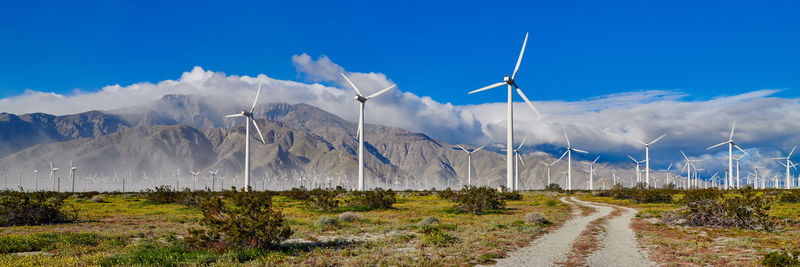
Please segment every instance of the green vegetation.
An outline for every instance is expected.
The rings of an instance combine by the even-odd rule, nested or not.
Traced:
[[[59,223],[71,222],[77,219],[77,210],[68,206],[63,205],[67,195],[58,193],[42,192],[27,193],[5,190],[0,193],[0,226],[29,225],[35,225]]]

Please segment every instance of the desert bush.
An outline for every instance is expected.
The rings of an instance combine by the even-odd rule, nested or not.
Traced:
[[[687,190],[683,191],[683,198],[678,201],[679,203],[686,204],[694,202],[702,201],[707,200],[717,200],[723,196],[723,191],[713,188],[709,188],[707,189],[701,189]]]
[[[167,185],[163,185],[153,188],[155,189],[147,189],[144,193],[144,198],[152,203],[160,204],[175,203],[179,202],[183,197],[181,191],[175,190],[171,187]]]
[[[774,228],[775,224],[774,220],[768,215],[769,210],[774,200],[773,198],[752,190],[742,190],[732,194],[722,195],[717,198],[705,198],[686,203],[686,207],[673,212],[664,218],[665,222],[676,224],[685,224],[693,226],[705,226],[734,227],[755,230],[770,230]]]
[[[212,252],[199,250],[193,250],[187,242],[178,239],[173,236],[167,236],[164,243],[156,240],[148,239],[143,240],[132,248],[123,252],[117,253],[109,257],[101,259],[99,263],[100,266],[206,266],[217,261],[219,256]]]
[[[545,188],[546,191],[554,191],[559,192],[563,191],[560,185],[555,183],[548,184]]]
[[[775,251],[764,255],[764,257],[761,263],[765,266],[800,266],[800,252],[796,251],[790,252],[792,253],[780,251]]]
[[[479,214],[483,213],[489,210],[501,209],[505,207],[505,202],[497,191],[489,187],[485,186],[478,187],[472,186],[464,186],[464,188],[458,192],[457,199],[457,205],[453,208],[460,212]]]
[[[283,195],[290,198],[298,200],[307,200],[310,196],[308,190],[304,187],[302,186],[298,188],[292,188],[291,190],[283,192]]]
[[[779,197],[779,201],[781,202],[792,203],[796,203],[800,202],[800,190],[785,190],[780,193]]]
[[[629,199],[635,203],[668,203],[672,201],[672,195],[676,193],[676,190],[672,189],[667,189],[645,188],[644,183],[639,183],[635,188],[624,188],[616,184],[613,189],[598,192],[595,195],[599,196],[610,197],[617,199]]]
[[[29,225],[35,225],[70,222],[77,220],[78,213],[76,209],[70,205],[64,207],[64,201],[69,195],[63,194],[44,192],[38,192],[28,193],[5,190],[0,193],[0,226]]]
[[[91,202],[96,203],[104,203],[104,197],[101,195],[96,195],[91,198]]]
[[[504,200],[522,200],[522,196],[519,192],[513,191],[515,192],[502,192],[500,193],[500,197]]]
[[[75,193],[76,198],[83,199],[91,198],[96,195],[101,194],[97,191],[90,191],[88,192],[83,192]]]
[[[440,223],[439,219],[434,216],[430,216],[423,218],[419,223],[418,221],[417,226],[421,229],[432,228],[438,226]]]
[[[351,212],[347,211],[349,212],[340,213],[338,217],[340,221],[347,222],[359,221],[363,219],[361,215],[357,213]]]
[[[549,222],[545,217],[538,213],[532,212],[525,215],[525,222],[529,223],[540,224],[545,224],[549,223]]]
[[[444,246],[452,244],[458,242],[458,238],[442,230],[435,230],[427,233],[423,234],[422,238],[422,242],[428,245],[433,246]]]
[[[351,199],[351,203],[359,205],[363,205],[370,209],[385,209],[392,208],[392,206],[396,201],[396,197],[395,192],[391,189],[385,190],[381,188],[376,189],[367,191],[355,191],[350,193]]]
[[[452,201],[457,201],[457,193],[454,191],[449,187],[445,189],[436,193],[439,198]]]
[[[328,189],[314,189],[308,192],[308,197],[306,202],[309,207],[322,211],[330,211],[338,207],[340,201],[336,199],[337,193],[336,191]]]
[[[325,229],[334,228],[338,226],[338,222],[336,218],[330,217],[321,217],[319,218],[318,218],[315,224],[315,225],[321,229]]]
[[[214,196],[202,202],[200,206],[203,216],[199,223],[202,228],[193,228],[189,230],[190,235],[186,239],[188,243],[198,247],[207,247],[220,250],[228,248],[248,248],[255,247],[264,248],[287,239],[293,232],[285,221],[282,213],[274,208],[271,201],[271,195],[243,191],[238,194],[231,194],[230,202],[226,205],[220,197]]]

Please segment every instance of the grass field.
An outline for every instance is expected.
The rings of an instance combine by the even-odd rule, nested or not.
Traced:
[[[615,199],[608,197],[597,197],[589,195],[582,195],[581,199],[591,201],[619,205],[636,208],[640,211],[632,223],[632,227],[636,232],[639,243],[648,249],[650,258],[667,266],[685,266],[690,265],[707,266],[711,265],[720,266],[759,266],[765,254],[775,251],[800,251],[800,204],[776,202],[772,206],[769,212],[770,216],[779,221],[779,225],[775,231],[758,231],[734,228],[676,226],[663,224],[660,218],[664,216],[669,212],[683,206],[676,203],[634,203],[626,199]],[[673,199],[680,199],[682,195],[673,195]]]
[[[273,202],[284,214],[294,233],[290,239],[271,249],[243,249],[223,251],[192,250],[183,240],[189,228],[197,225],[202,215],[199,209],[176,204],[153,204],[137,195],[110,195],[104,197],[105,203],[96,203],[71,197],[65,203],[79,209],[79,220],[73,223],[33,226],[0,227],[0,266],[31,265],[60,266],[91,265],[160,265],[167,266],[204,264],[213,265],[304,265],[308,266],[337,265],[466,265],[488,262],[514,248],[524,245],[569,218],[569,206],[559,201],[560,194],[539,192],[524,192],[522,201],[506,201],[506,209],[479,215],[454,212],[454,203],[431,195],[422,195],[418,193],[398,192],[396,204],[390,209],[359,211],[352,208],[339,208],[331,212],[321,212],[310,209],[302,202],[282,196],[273,196]],[[356,212],[362,219],[327,227],[318,226],[315,222],[321,217],[336,217],[344,211]],[[435,216],[440,220],[443,230],[428,235],[419,229],[417,223],[427,216]],[[525,223],[524,218],[528,212],[539,212],[554,224],[540,225]]]

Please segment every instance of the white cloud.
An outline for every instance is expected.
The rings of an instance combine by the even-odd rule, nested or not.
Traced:
[[[737,120],[735,142],[752,153],[741,162],[749,173],[755,165],[763,172],[782,173],[780,164],[767,158],[785,153],[800,141],[800,105],[796,99],[772,97],[778,90],[771,89],[704,100],[685,101],[687,93],[679,91],[639,91],[600,96],[580,101],[547,101],[533,102],[545,117],[539,120],[522,101],[515,103],[515,131],[520,140],[526,135],[528,145],[564,145],[563,130],[567,131],[574,146],[603,156],[600,161],[611,159],[623,160],[624,154],[631,153],[643,157],[643,148],[631,138],[648,140],[667,132],[668,136],[651,147],[654,168],[665,168],[668,162],[681,162],[680,150],[705,159],[701,164],[706,168],[721,172],[726,166],[727,150],[720,148],[708,151],[705,147],[724,141],[729,133],[731,121]],[[196,67],[182,74],[179,79],[152,83],[144,82],[125,86],[109,85],[96,92],[76,91],[69,95],[27,90],[21,95],[0,99],[0,112],[22,113],[41,112],[56,114],[67,114],[96,109],[107,110],[150,103],[165,94],[196,94],[226,98],[241,95],[242,106],[261,81],[264,85],[263,102],[309,103],[351,121],[357,121],[358,109],[351,89],[338,74],[345,72],[364,94],[371,94],[394,83],[382,73],[348,72],[325,56],[314,59],[306,54],[292,56],[294,67],[309,83],[273,79],[263,74],[256,77],[229,75]],[[506,103],[493,103],[457,106],[405,91],[401,84],[398,88],[367,102],[367,123],[383,124],[420,132],[455,143],[483,144],[491,141],[505,142]]]

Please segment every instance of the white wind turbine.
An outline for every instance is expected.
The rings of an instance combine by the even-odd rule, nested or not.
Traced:
[[[733,157],[732,153],[733,151],[733,147],[735,147],[746,154],[746,152],[734,143],[733,139],[735,124],[735,120],[733,122],[729,139],[730,140],[708,147],[707,150],[723,145],[728,144],[729,146],[729,164],[726,182],[726,189],[728,189],[732,186],[733,182]]]
[[[193,185],[192,189],[193,191],[196,190],[196,186],[197,176],[198,176],[200,172],[198,171],[196,171],[190,170],[191,175],[192,173],[193,179]]]
[[[552,166],[559,161],[561,160],[559,159],[557,159],[557,160],[551,163],[547,163],[543,161],[539,161],[543,164],[547,166],[547,184],[544,186],[546,187],[550,185],[551,183],[551,166]]]
[[[55,190],[60,191],[60,188],[57,188],[56,182],[57,183],[55,175],[56,171],[60,170],[58,169],[60,168],[54,168],[52,162],[50,162],[50,179],[53,181],[54,185],[54,189],[57,189]]]
[[[513,148],[513,98],[513,93],[512,91],[515,87],[517,92],[534,112],[541,118],[541,114],[535,108],[515,82],[515,77],[519,68],[524,52],[529,34],[526,33],[522,48],[513,72],[511,76],[506,75],[503,82],[499,82],[482,88],[471,91],[469,94],[479,92],[501,86],[506,84],[508,89],[507,94],[508,95],[507,102],[507,139],[506,148]],[[507,174],[506,185],[509,189],[513,189],[514,183],[514,154],[513,149],[506,150],[506,160]]]
[[[210,175],[211,173],[212,179],[212,189],[211,187],[212,192],[215,191],[215,179],[217,172],[218,174],[219,169],[218,169],[214,171],[213,172],[209,170]]]
[[[246,123],[245,127],[246,131],[245,142],[245,181],[244,190],[249,191],[250,189],[250,125],[252,119],[252,124],[255,128],[261,138],[260,140],[263,144],[264,139],[256,122],[253,117],[253,113],[260,93],[261,87],[261,83],[259,83],[258,90],[252,106],[249,112],[247,110],[243,109],[241,113],[224,116],[228,118],[237,117],[246,117]]]
[[[650,182],[649,178],[650,174],[649,161],[649,146],[655,143],[667,135],[665,134],[648,143],[635,139],[632,139],[640,143],[645,146],[646,151],[645,164],[645,182],[648,186]]]
[[[567,150],[562,155],[559,159],[559,160],[565,156],[565,154],[568,158],[567,182],[567,190],[572,190],[571,183],[571,152],[573,151],[581,153],[588,154],[589,152],[571,147],[571,145],[568,137],[565,131],[564,133],[567,144]]]
[[[35,186],[34,187],[34,191],[37,191],[38,189],[38,169],[34,169],[33,171],[34,179]]]
[[[681,149],[681,154],[682,154],[686,161],[686,163],[684,167],[684,169],[687,169],[687,176],[686,185],[686,189],[688,189],[692,186],[690,185],[691,179],[691,168],[694,167],[693,163],[691,162],[700,161],[698,160],[690,160]]]
[[[641,163],[645,162],[645,160],[639,161],[629,155],[627,155],[633,162],[634,160],[636,171],[636,181],[637,183],[641,182],[641,175],[640,168],[639,168]],[[632,185],[635,186],[635,185],[636,184]]]
[[[70,162],[70,170],[69,168],[70,173],[69,174],[71,178],[72,186],[72,191],[70,192],[75,192],[75,172],[77,171],[77,167],[73,166],[73,164],[71,160]]]
[[[382,94],[395,87],[394,84],[371,95],[364,97],[360,91],[350,79],[342,72],[341,75],[350,85],[356,93],[355,100],[360,103],[359,116],[357,135],[359,139],[358,158],[359,165],[358,166],[358,190],[361,191],[365,189],[364,170],[364,116],[365,104],[367,100],[374,98]]]
[[[670,163],[667,169],[663,170],[667,175],[667,179],[662,187],[663,187],[669,183],[672,182],[672,176],[670,171],[671,167],[674,164]]]
[[[470,151],[459,145],[455,145],[467,153],[468,157],[468,185],[471,185],[471,173],[472,169],[471,162],[471,155],[476,152],[482,149],[485,145],[478,148],[474,150]]]
[[[744,152],[744,154],[734,159],[736,162],[736,188],[740,188],[740,173],[739,164],[740,160],[747,156],[749,154],[746,152]]]
[[[796,146],[794,146],[790,153],[785,157],[772,158],[775,160],[786,160],[786,164],[780,163],[779,161],[780,164],[786,167],[786,173],[785,188],[787,189],[791,189],[791,185],[792,183],[791,181],[790,168],[794,168],[796,169],[795,165],[790,159],[791,155],[792,155],[796,148]]]
[[[586,162],[583,163],[589,165],[589,170],[586,171],[589,173],[589,190],[593,190],[593,173],[595,172],[595,168],[594,166],[600,156],[598,156],[595,160],[590,163],[586,163]]]
[[[525,167],[525,163],[519,151],[522,147],[526,139],[526,136],[520,144],[518,148],[514,149],[515,161],[515,179],[513,187],[514,192],[515,191],[519,189],[519,163],[522,163],[523,167]]]

